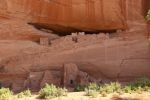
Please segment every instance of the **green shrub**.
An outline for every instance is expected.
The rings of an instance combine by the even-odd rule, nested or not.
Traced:
[[[141,88],[145,89],[143,88],[150,87],[150,79],[146,78],[141,78],[137,80],[136,81],[129,84],[131,87],[131,89],[136,91],[137,89]]]
[[[150,79],[146,78],[139,78],[141,79],[137,79],[137,80],[126,85],[124,86],[120,86],[122,85],[118,82],[111,82],[113,83],[106,84],[99,86],[95,83],[90,83],[90,84],[86,86],[85,91],[87,96],[89,96],[96,97],[98,94],[99,92],[103,97],[107,96],[107,94],[116,92],[116,93],[120,94],[127,93],[133,93],[135,92],[140,94],[141,93],[144,91],[146,91],[150,92]],[[83,88],[78,87],[78,90],[80,90]]]
[[[64,88],[63,89],[61,88],[57,88],[57,96],[67,96],[67,92],[68,90]]]
[[[97,97],[99,93],[98,91],[90,89],[85,89],[86,95],[87,96]]]
[[[0,100],[9,100],[13,93],[12,90],[11,92],[9,88],[1,88],[0,91]]]
[[[132,93],[133,91],[131,87],[132,86],[126,86],[123,88],[123,92],[128,93]]]
[[[80,92],[85,90],[86,86],[77,85],[74,90],[76,92]]]
[[[149,10],[146,17],[147,21],[150,21],[150,10]],[[150,38],[148,41],[148,45],[150,48]]]
[[[89,96],[95,97],[98,96],[99,92],[98,93],[99,89],[99,86],[95,83],[90,83],[85,89],[86,95]]]
[[[150,10],[149,10],[146,17],[147,21],[150,21]]]
[[[49,98],[54,98],[60,96],[66,96],[67,90],[66,89],[58,88],[54,85],[52,83],[51,85],[47,84],[44,86],[45,87],[41,89],[39,93],[40,98],[44,99]]]
[[[90,83],[86,88],[86,89],[91,90],[93,90],[98,91],[100,87],[95,83]]]
[[[50,96],[51,97],[57,97],[57,90],[56,86],[52,85],[50,85],[46,84],[43,89],[41,89],[39,93],[41,98],[46,98]]]
[[[113,82],[109,84],[104,84],[104,85],[100,87],[99,91],[100,93],[104,92],[109,93],[120,92],[121,90],[121,84],[117,82]]]
[[[108,95],[106,94],[117,92],[118,93],[122,93],[122,88],[120,83],[116,82],[113,82],[109,84],[105,84],[101,86],[96,85],[98,84],[92,83],[87,86],[87,87],[85,91],[86,93],[86,95],[91,96],[93,96],[94,94],[94,96],[98,94],[99,92],[103,97],[106,96]]]
[[[24,95],[30,97],[32,95],[30,90],[29,89],[24,91],[23,90]]]
[[[30,89],[26,90],[22,92],[21,91],[18,95],[17,94],[18,98],[29,97],[32,95],[30,90],[28,90]]]

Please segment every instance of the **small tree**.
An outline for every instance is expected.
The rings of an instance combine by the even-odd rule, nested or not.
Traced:
[[[150,10],[149,10],[146,17],[147,21],[150,21]]]
[[[150,21],[150,10],[149,10],[146,17],[147,21]],[[150,38],[148,41],[148,45],[150,48]]]

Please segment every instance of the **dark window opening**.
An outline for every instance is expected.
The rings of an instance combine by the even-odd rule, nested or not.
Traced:
[[[73,80],[70,80],[70,83],[71,85],[75,83],[74,82]]]

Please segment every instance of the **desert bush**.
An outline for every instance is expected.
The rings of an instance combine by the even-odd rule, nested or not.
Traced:
[[[142,78],[138,79],[135,81],[128,84],[121,89],[126,93],[134,93],[132,92],[142,93],[142,91],[149,91],[150,89],[150,80],[147,78]]]
[[[85,90],[86,94],[86,95],[91,96],[95,96],[99,94],[100,93],[103,97],[107,96],[107,94],[116,92],[121,93],[122,93],[122,87],[120,83],[118,82],[111,82],[113,83],[106,84],[99,86],[97,84],[93,83],[89,84]]]
[[[57,96],[67,96],[67,91],[69,91],[65,88],[57,88]]]
[[[150,21],[150,10],[149,10],[146,17],[147,21]]]
[[[128,93],[132,93],[133,91],[131,87],[132,86],[125,86],[122,90],[124,91],[122,92]]]
[[[141,78],[139,79],[138,79],[135,81],[131,83],[129,83],[129,85],[131,88],[131,89],[135,91],[139,89],[139,88],[144,89],[145,88],[149,88],[150,86],[150,79],[146,78]]]
[[[121,84],[117,82],[113,82],[109,84],[104,84],[104,85],[100,87],[99,92],[101,93],[106,92],[107,93],[120,92],[122,89]]]
[[[52,85],[47,84],[44,86],[45,87],[41,89],[39,93],[40,98],[44,99],[49,98],[54,98],[60,96],[66,96],[67,90],[68,89],[57,88],[55,85],[51,84]]]
[[[41,98],[46,98],[50,96],[51,97],[56,97],[57,95],[57,90],[56,85],[55,87],[52,83],[52,85],[47,84],[44,86],[45,87],[41,89],[39,93]]]
[[[1,88],[0,91],[0,100],[9,100],[13,93],[9,88]]]
[[[95,83],[90,83],[86,88],[86,89],[91,90],[93,90],[98,91],[100,87]]]
[[[80,92],[85,90],[86,86],[77,85],[74,90],[76,92]]]
[[[150,21],[150,10],[149,10],[146,17],[147,21]],[[148,39],[148,45],[150,48],[150,39]]]
[[[98,93],[99,89],[99,86],[95,83],[91,83],[88,85],[87,86],[85,89],[86,95],[89,96],[95,97],[98,96],[99,92]]]
[[[17,94],[18,98],[29,97],[32,95],[30,90],[28,90],[30,89],[26,90],[22,92],[21,91],[18,95]]]
[[[85,91],[87,96],[90,96],[95,97],[100,93],[103,97],[107,96],[107,94],[113,93],[115,92],[119,94],[128,93],[135,93],[135,92],[140,94],[144,91],[146,91],[150,92],[150,79],[146,78],[142,78],[138,79],[135,81],[128,84],[124,86],[123,86],[118,82],[112,82],[108,84],[104,84],[99,86],[95,83],[92,83],[86,86]]]
[[[99,92],[95,90],[85,89],[86,95],[87,96],[97,97],[99,94]]]

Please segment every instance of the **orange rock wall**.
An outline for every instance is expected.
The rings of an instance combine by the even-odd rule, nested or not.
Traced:
[[[123,29],[125,28],[126,24],[125,18],[124,15],[124,0],[0,0],[0,10],[2,14],[0,15],[8,15],[10,16],[22,18],[28,20],[29,22],[38,23],[42,24],[47,25],[52,29],[54,30],[59,29],[63,27],[65,29],[70,28],[70,29],[87,31],[104,30]]]
[[[42,25],[47,27],[55,31],[57,30],[64,31],[78,31],[76,30],[85,31],[90,31],[105,30],[124,29],[128,28],[125,26],[131,27],[133,23],[138,21],[142,22],[146,21],[144,19],[145,13],[149,7],[149,1],[147,0],[0,0],[0,16],[4,16],[6,17],[10,16],[14,18],[15,17],[19,18],[18,17],[31,23],[34,23]]]
[[[91,76],[97,79],[97,81],[101,80],[105,82],[105,80],[117,80],[122,82],[126,82],[140,77],[150,77],[149,70],[150,72],[150,49],[147,45],[147,40],[145,37],[146,25],[143,12],[148,9],[149,5],[149,0],[0,0],[0,79],[3,86],[10,87],[15,91],[18,91],[25,88],[35,88],[42,86],[45,82],[48,83],[55,82],[59,84],[62,79],[56,78],[63,75],[57,72],[62,72],[62,67],[69,62],[76,64],[80,70],[87,73],[79,73],[83,82],[85,76],[89,75],[91,80]],[[128,28],[128,31],[117,31],[117,34],[102,34],[84,35],[78,36],[78,43],[72,42],[72,36],[67,36],[61,37],[51,41],[51,45],[47,46],[40,45],[36,43],[32,42],[31,41],[37,41],[41,40],[41,37],[51,37],[50,33],[46,34],[42,32],[44,31],[39,31],[26,23],[35,23],[43,26],[53,30],[64,31],[94,31],[101,30],[124,29]],[[25,40],[32,40],[28,41],[23,41]]]

